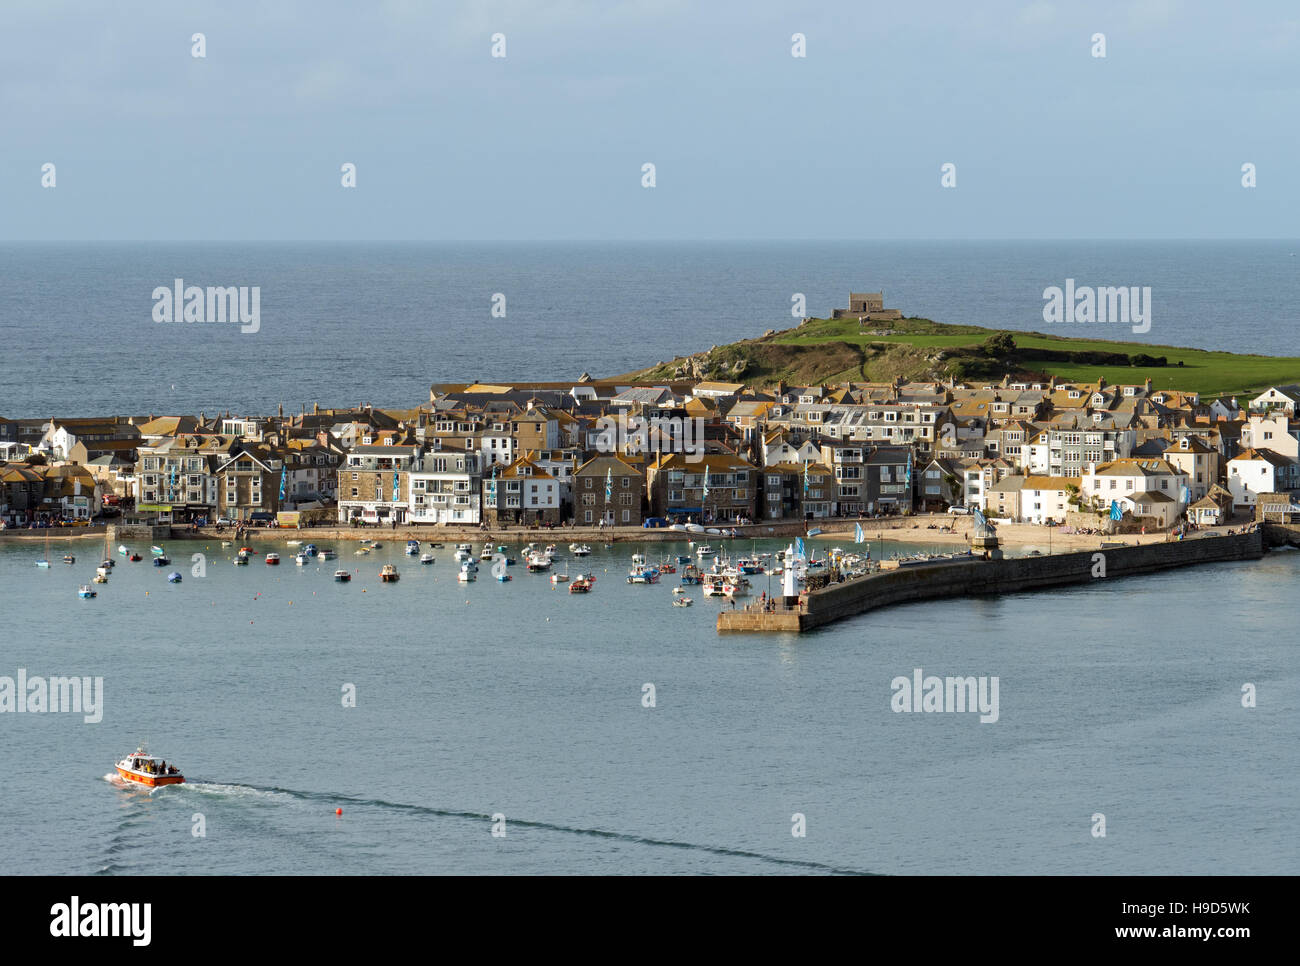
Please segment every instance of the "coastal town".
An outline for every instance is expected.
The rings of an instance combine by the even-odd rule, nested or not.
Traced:
[[[1195,393],[1153,389],[1150,382],[1077,384],[1062,380],[1007,377],[997,384],[913,382],[800,385],[681,380],[649,385],[594,379],[585,374],[571,382],[435,384],[422,404],[406,409],[301,405],[297,411],[0,418],[0,520],[7,531],[100,524],[188,529],[218,527],[538,528],[559,526],[645,530],[681,523],[727,526],[782,523],[821,528],[837,520],[883,520],[936,512],[955,522],[977,510],[990,520],[1075,532],[1151,534],[1261,520],[1290,523],[1300,518],[1300,385],[1278,385],[1244,397],[1203,399]]]

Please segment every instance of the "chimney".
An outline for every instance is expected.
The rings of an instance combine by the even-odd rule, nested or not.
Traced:
[[[278,407],[278,418],[283,419],[284,414],[284,410],[283,403],[280,403]]]
[[[1147,377],[1144,382],[1144,386],[1145,392],[1149,394],[1152,389],[1152,381],[1150,377]]]
[[[313,414],[315,415],[319,414],[319,403],[318,401],[313,404]]]

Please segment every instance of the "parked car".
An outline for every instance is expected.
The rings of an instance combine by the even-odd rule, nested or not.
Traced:
[[[971,508],[963,505],[953,505],[948,508],[947,512],[951,515],[970,515],[972,512]]]

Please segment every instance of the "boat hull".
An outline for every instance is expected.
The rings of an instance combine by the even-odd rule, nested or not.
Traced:
[[[120,777],[126,781],[151,787],[185,783],[184,775],[153,775],[131,770],[120,766],[115,766]]]

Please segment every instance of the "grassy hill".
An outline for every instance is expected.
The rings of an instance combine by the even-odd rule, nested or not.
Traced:
[[[860,324],[855,320],[812,319],[797,327],[678,358],[619,378],[640,381],[698,378],[763,385],[782,379],[794,384],[857,381],[887,382],[899,377],[916,380],[959,379],[999,382],[1004,375],[1055,375],[1060,379],[1079,382],[1138,383],[1150,377],[1154,387],[1199,392],[1204,398],[1251,393],[1274,385],[1300,382],[1300,358],[1249,355],[1167,346],[1070,337],[938,323],[923,318]]]

